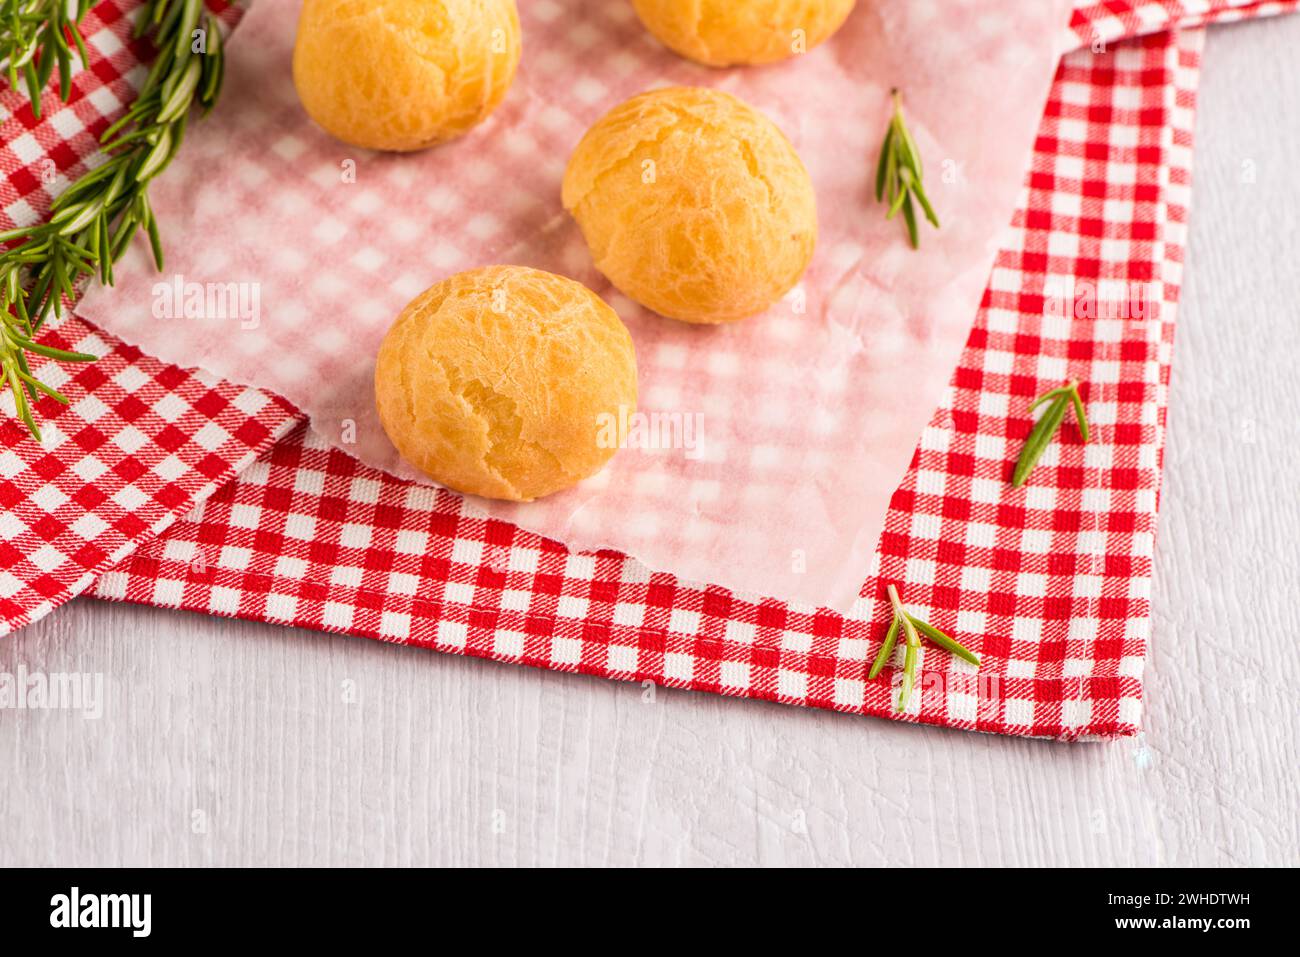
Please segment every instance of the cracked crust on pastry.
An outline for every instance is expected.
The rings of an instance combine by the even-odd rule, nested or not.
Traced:
[[[624,417],[635,411],[637,399],[636,361],[631,336],[613,309],[587,288],[567,278],[522,266],[492,266],[460,273],[437,284],[409,304],[386,335],[379,353],[375,383],[377,407],[384,428],[404,459],[438,483],[472,495],[526,502],[571,486],[601,470],[617,449],[601,439],[603,416]]]
[[[766,310],[797,285],[813,254],[817,232],[816,202],[810,176],[790,142],[770,120],[732,95],[709,89],[678,87],[644,93],[611,110],[588,131],[572,155],[563,181],[562,202],[578,223],[599,270],[626,295],[661,315],[692,323],[733,322]]]

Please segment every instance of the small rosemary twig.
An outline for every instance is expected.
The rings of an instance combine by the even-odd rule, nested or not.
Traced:
[[[940,647],[978,667],[980,663],[979,657],[942,631],[908,613],[904,607],[895,585],[889,583],[887,590],[893,612],[893,618],[885,639],[868,673],[868,680],[873,680],[878,676],[895,648],[900,626],[906,636],[905,658],[901,689],[896,711],[902,713],[906,708],[915,684],[917,662],[922,634]]]
[[[1036,399],[1029,409],[1031,413],[1044,403],[1050,402],[1048,409],[1034,426],[1022,449],[1013,472],[1012,485],[1017,488],[1023,485],[1061,425],[1068,411],[1072,406],[1083,443],[1090,442],[1090,431],[1083,402],[1079,390],[1079,383],[1075,381],[1050,391]]]
[[[183,139],[191,105],[210,109],[219,96],[224,73],[220,26],[199,0],[147,0],[136,26],[136,36],[151,32],[158,55],[132,107],[100,137],[106,161],[70,185],[51,205],[49,221],[0,233],[0,391],[7,387],[14,395],[17,413],[37,440],[41,439],[31,404],[44,395],[66,404],[67,399],[32,376],[29,354],[67,362],[92,361],[93,357],[39,345],[34,338],[49,316],[61,317],[65,300],[72,301],[81,278],[97,275],[104,284],[113,284],[113,268],[140,229],[147,234],[158,269],[164,265],[161,238],[148,198],[148,185],[175,157]]]
[[[900,697],[896,710],[900,712],[905,710],[914,686],[916,666],[920,643],[917,631],[910,616],[905,612],[895,586],[890,584],[887,590],[896,618],[901,620],[906,636],[905,662]]]
[[[65,102],[70,96],[72,50],[74,46],[84,69],[90,62],[78,25],[93,4],[93,0],[78,0],[71,4],[66,0],[0,0],[0,66],[14,90],[24,83],[36,118],[41,116],[42,91],[49,80],[55,65],[60,69],[60,98]]]
[[[920,205],[925,217],[937,229],[940,223],[923,187],[923,168],[919,151],[904,119],[900,92],[896,88],[893,92],[895,109],[882,145],[877,167],[875,187],[876,200],[888,205],[887,219],[891,219],[901,211],[904,217],[910,242],[913,248],[919,248],[919,227],[913,200]]]

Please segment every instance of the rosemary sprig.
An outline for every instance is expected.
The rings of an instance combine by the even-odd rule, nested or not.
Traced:
[[[925,217],[936,229],[940,227],[939,220],[923,188],[923,168],[919,150],[905,122],[900,91],[894,89],[894,112],[882,145],[877,167],[875,187],[876,200],[888,205],[887,219],[891,219],[901,211],[905,221],[910,242],[914,249],[919,248],[919,225],[913,200],[920,206]]]
[[[136,37],[150,33],[158,55],[132,107],[100,137],[106,161],[71,184],[52,204],[49,221],[0,233],[0,395],[7,386],[14,394],[18,415],[38,442],[41,436],[30,404],[44,394],[66,405],[68,399],[32,376],[29,354],[66,362],[92,361],[94,357],[39,345],[34,338],[49,316],[62,317],[64,301],[72,302],[80,279],[97,275],[106,286],[113,283],[113,265],[122,258],[138,231],[145,230],[159,271],[163,266],[161,235],[148,199],[148,184],[171,163],[182,143],[191,106],[196,103],[207,112],[218,99],[224,74],[222,39],[217,22],[199,0],[147,0],[135,29]]]
[[[899,700],[896,709],[897,713],[905,710],[914,687],[921,634],[946,651],[979,667],[980,658],[942,631],[910,614],[904,607],[895,585],[889,583],[886,590],[893,610],[893,618],[885,639],[874,660],[868,674],[868,680],[875,680],[892,654],[901,628],[906,637],[904,668]]]
[[[59,89],[61,100],[66,101],[70,94],[72,49],[74,45],[84,69],[90,62],[78,25],[93,4],[93,0],[78,0],[71,4],[66,0],[0,0],[0,67],[6,75],[11,88],[16,89],[24,82],[36,118],[41,116],[42,91],[50,79],[54,66],[58,64],[60,76]]]
[[[1046,401],[1051,403],[1048,409],[1035,425],[1025,443],[1013,471],[1012,482],[1013,487],[1020,487],[1024,483],[1063,422],[1068,410],[1072,407],[1082,440],[1087,444],[1090,440],[1090,431],[1083,402],[1079,390],[1079,383],[1075,381],[1052,390],[1037,398],[1029,409],[1031,413]]]

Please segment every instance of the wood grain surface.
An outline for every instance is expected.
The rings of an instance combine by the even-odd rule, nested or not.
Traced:
[[[104,713],[97,721],[69,711],[0,711],[0,865],[34,864],[889,865],[1198,865],[1296,864],[1300,859],[1297,813],[1300,547],[1300,409],[1295,399],[1300,361],[1300,125],[1295,122],[1300,96],[1300,17],[1214,29],[1205,60],[1188,281],[1178,330],[1143,736],[1113,744],[1065,745],[931,729],[465,660],[362,640],[81,600],[0,643],[0,669],[104,673]]]

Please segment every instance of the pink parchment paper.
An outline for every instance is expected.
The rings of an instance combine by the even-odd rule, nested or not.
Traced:
[[[519,77],[500,111],[465,139],[421,154],[396,156],[357,151],[318,131],[301,110],[290,78],[298,1],[256,0],[229,48],[227,89],[216,112],[191,127],[184,150],[152,192],[168,249],[167,273],[159,277],[140,247],[121,265],[115,289],[89,291],[80,309],[87,318],[163,359],[277,391],[305,410],[322,436],[372,465],[413,478],[387,441],[372,406],[373,360],[385,329],[409,299],[450,273],[489,263],[521,263],[573,276],[608,297],[636,340],[644,420],[628,422],[634,442],[604,472],[571,491],[528,505],[474,501],[481,510],[581,549],[612,547],[679,576],[803,604],[848,610],[867,574],[889,502],[961,353],[1004,229],[1008,228],[1057,61],[1071,0],[862,0],[835,39],[789,62],[764,68],[712,70],[676,58],[643,30],[628,0],[521,0],[524,52]],[[649,314],[618,294],[594,269],[579,233],[559,204],[566,159],[588,126],[616,103],[655,85],[711,85],[735,94],[773,117],[799,150],[816,185],[820,216],[819,249],[801,287],[767,314],[727,328],[690,327]],[[924,227],[920,252],[908,248],[900,221],[886,222],[872,195],[875,160],[895,84],[901,87],[943,229]]]

